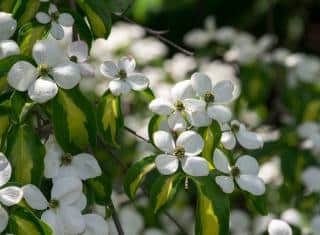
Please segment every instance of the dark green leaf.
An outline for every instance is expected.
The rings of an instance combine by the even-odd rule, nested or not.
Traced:
[[[31,21],[35,16],[40,6],[40,1],[38,0],[27,0],[29,1],[23,0],[17,0],[13,13],[15,19],[16,18],[18,22],[18,26],[21,26]]]
[[[110,179],[106,174],[102,174],[102,175],[96,178],[87,180],[86,183],[88,186],[88,188],[89,192],[93,194],[94,199],[95,203],[102,204],[104,204],[110,199],[112,191],[112,183]]]

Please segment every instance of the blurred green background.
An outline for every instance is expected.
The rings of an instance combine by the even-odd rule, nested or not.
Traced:
[[[194,28],[203,27],[204,19],[209,15],[215,15],[218,27],[230,25],[258,36],[268,33],[274,34],[278,36],[278,46],[286,47],[294,51],[302,51],[320,54],[320,13],[320,0],[238,0],[234,1],[218,0],[135,0],[127,14],[136,21],[151,28],[156,29],[170,30],[166,37],[181,45],[183,36],[185,33]]]

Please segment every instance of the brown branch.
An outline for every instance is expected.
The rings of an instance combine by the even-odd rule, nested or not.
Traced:
[[[161,41],[167,44],[185,54],[189,56],[193,56],[194,54],[194,53],[178,45],[172,41],[162,36],[162,34],[169,32],[167,31],[156,31],[149,28],[141,25],[137,23],[121,13],[122,14],[116,13],[112,13],[112,14],[121,19],[129,23],[140,26],[141,27],[148,33],[153,36],[157,38]]]
[[[112,216],[114,223],[119,235],[125,235],[121,224],[120,220],[113,203],[111,199],[110,198],[109,204],[108,202],[109,206],[109,207],[112,211]]]
[[[124,126],[124,129],[127,130],[127,131],[135,136],[140,139],[147,143],[151,143],[151,141],[138,134],[133,130],[130,128],[126,126]]]

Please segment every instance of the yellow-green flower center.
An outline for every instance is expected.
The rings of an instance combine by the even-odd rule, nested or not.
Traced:
[[[50,208],[54,209],[59,207],[59,201],[55,199],[51,199],[53,200],[50,200],[49,205]]]
[[[234,177],[238,177],[240,174],[240,170],[237,166],[233,166],[230,171],[231,171],[231,175]]]
[[[232,132],[236,133],[237,132],[239,131],[240,127],[238,124],[232,124],[231,127]]]
[[[72,160],[72,155],[70,153],[66,153],[62,155],[61,160],[61,165],[67,165],[71,164]]]
[[[54,11],[51,15],[51,17],[54,21],[58,21],[59,17],[59,13],[57,10],[55,13]]]
[[[120,79],[124,79],[127,78],[127,72],[124,70],[122,69],[120,70],[118,76],[119,74]]]
[[[70,61],[75,62],[73,63],[77,63],[78,60],[76,56],[74,56],[74,55],[70,57]]]
[[[213,93],[208,92],[208,94],[207,92],[204,96],[204,99],[206,103],[211,103],[215,101],[215,97]]]
[[[185,109],[184,104],[180,101],[178,100],[177,102],[176,100],[175,107],[177,110],[178,111],[183,111]]]
[[[40,76],[43,76],[48,75],[48,74],[50,70],[49,65],[47,64],[39,64],[37,69]]]
[[[179,158],[183,158],[185,155],[185,149],[183,147],[179,146],[177,146],[174,151],[174,155],[178,157]]]

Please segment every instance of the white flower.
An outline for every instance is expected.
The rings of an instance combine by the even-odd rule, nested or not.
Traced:
[[[62,26],[70,27],[74,24],[74,20],[72,16],[68,13],[59,13],[57,8],[54,4],[50,4],[49,8],[48,13],[43,12],[39,12],[36,14],[36,18],[38,22],[42,24],[46,24],[51,23],[51,27],[50,32],[53,37],[58,40],[62,39],[64,36],[64,31]]]
[[[239,157],[236,162],[234,166],[230,166],[227,158],[224,153],[220,149],[216,149],[214,153],[213,161],[216,169],[227,175],[220,175],[215,178],[216,183],[218,184],[225,193],[232,193],[234,190],[234,179],[238,185],[241,189],[250,193],[257,196],[264,194],[265,190],[265,185],[262,179],[258,177],[259,167],[258,163],[255,158],[248,155],[244,155]]]
[[[26,61],[19,61],[12,66],[8,74],[8,83],[14,88],[19,91],[27,91],[30,98],[36,102],[43,103],[55,97],[58,91],[58,86],[64,89],[70,89],[76,86],[79,82],[81,78],[78,66],[64,57],[61,49],[55,40],[40,40],[33,46],[33,57],[37,65],[37,67]]]
[[[301,176],[302,183],[304,184],[309,191],[314,192],[320,192],[320,187],[319,180],[318,180],[320,177],[320,168],[312,166],[304,170]]]
[[[313,217],[311,221],[311,226],[312,230],[314,233],[315,235],[316,233],[316,232],[320,231],[320,215],[317,215]]]
[[[7,226],[9,218],[7,211],[1,206],[2,203],[5,206],[11,206],[19,203],[23,196],[23,190],[18,187],[14,186],[2,187],[10,180],[11,176],[12,170],[10,163],[6,157],[3,153],[0,153],[0,203],[0,234],[4,231]]]
[[[70,154],[64,153],[63,151],[57,143],[54,137],[51,135],[45,145],[46,147],[46,153],[44,161],[45,165],[44,175],[48,178],[55,178],[53,179],[64,177],[71,177],[69,176],[80,178],[81,180],[85,180],[99,176],[102,172],[100,167],[96,159],[92,155],[85,153],[81,153],[74,156]]]
[[[285,222],[281,220],[278,220],[274,219],[269,223],[268,228],[269,235],[292,235],[292,230],[290,226]]]
[[[142,39],[138,40],[135,40],[130,47],[130,52],[136,59],[139,64],[146,64],[150,62],[155,60],[160,59],[166,55],[168,51],[168,49],[165,44],[164,44],[160,41],[154,38],[150,37]]]
[[[238,234],[244,235],[249,233],[250,223],[250,219],[248,215],[248,214],[241,210],[237,209],[233,210],[232,210],[230,214],[230,229],[234,235],[240,235]]]
[[[153,137],[155,145],[164,153],[160,154],[156,157],[155,163],[157,168],[161,174],[165,175],[169,175],[175,173],[178,169],[179,165],[179,161],[181,162],[183,171],[187,174],[193,176],[205,176],[209,174],[208,162],[203,158],[196,155],[201,153],[204,146],[204,143],[200,135],[193,131],[186,131],[181,133],[175,142],[170,133],[165,131],[156,131]]]
[[[23,187],[24,197],[29,206],[36,210],[47,210],[42,213],[41,219],[45,222],[50,225],[56,235],[81,234],[85,229],[86,224],[81,212],[86,206],[86,200],[82,193],[82,183],[78,178],[70,177],[65,178],[61,178],[54,182],[51,192],[51,200],[48,202],[47,200],[40,190],[35,186],[30,184]]]
[[[281,220],[282,220],[288,223],[297,227],[299,227],[301,226],[303,221],[301,213],[297,210],[293,208],[290,208],[286,210],[281,214]]]
[[[83,41],[73,41],[69,46],[67,52],[69,59],[75,63],[77,63],[80,69],[81,75],[85,77],[90,77],[94,76],[94,69],[92,65],[88,63],[89,54],[88,50],[88,45]]]
[[[109,89],[114,95],[118,95],[125,94],[129,93],[131,89],[134,90],[139,91],[147,88],[149,84],[148,80],[143,74],[139,73],[134,73],[136,65],[134,58],[130,57],[122,57],[119,61],[117,65],[111,61],[106,61],[101,65],[100,69],[101,73],[105,76],[113,79],[109,84]]]
[[[226,124],[223,128],[222,127],[223,131],[221,139],[221,142],[225,148],[229,150],[233,149],[236,145],[236,140],[237,140],[239,144],[243,147],[247,149],[255,149],[262,148],[263,146],[263,141],[261,137],[257,134],[246,129],[245,125],[235,120],[234,119],[231,123],[231,127],[227,125]]]
[[[263,179],[263,181],[267,184],[273,183],[273,184],[278,186],[282,184],[283,180],[283,178],[281,168],[281,161],[279,157],[274,157],[270,159],[271,160],[265,162],[261,165],[259,173],[259,177]]]
[[[85,221],[86,226],[84,232],[80,235],[108,235],[109,233],[109,228],[108,224],[102,216],[95,214],[84,214],[83,217]]]
[[[190,80],[187,80],[176,83],[172,88],[171,91],[171,102],[167,100],[161,98],[157,98],[152,101],[149,105],[149,109],[153,112],[159,115],[164,115],[168,116],[168,123],[171,130],[176,131],[182,131],[186,129],[187,125],[186,120],[185,122],[184,113],[190,121],[190,114],[195,112],[204,110],[206,104],[203,100],[192,99],[194,96],[194,92],[192,88]]]
[[[165,67],[165,69],[171,76],[175,81],[179,81],[183,79],[186,75],[189,72],[196,68],[197,65],[195,60],[193,57],[184,55],[185,54],[179,53],[177,54],[175,54],[172,59],[168,60],[166,60],[164,65]]]
[[[230,109],[225,106],[221,105],[221,104],[230,102],[233,98],[233,92],[234,88],[233,84],[230,80],[226,80],[220,81],[213,86],[211,80],[207,75],[200,73],[194,73],[191,77],[191,82],[192,86],[196,93],[201,99],[205,101],[206,105],[206,111],[198,113],[196,112],[191,114],[192,120],[192,124],[195,126],[202,126],[206,124],[200,121],[209,118],[216,120],[221,123],[227,122],[231,120],[232,114]]]
[[[17,25],[17,23],[10,13],[0,12],[0,59],[7,57],[7,56],[16,55],[20,53],[19,47],[16,42],[12,40],[8,40],[14,33],[16,29]]]

